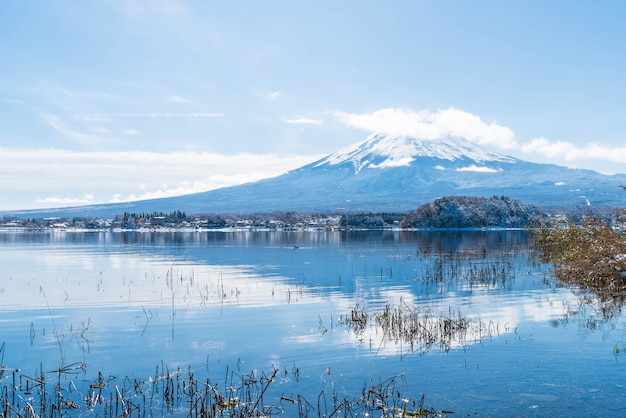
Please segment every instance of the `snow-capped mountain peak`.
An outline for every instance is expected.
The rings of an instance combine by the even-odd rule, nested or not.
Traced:
[[[126,212],[143,213],[181,211],[194,214],[245,213],[268,213],[276,211],[327,212],[331,213],[409,211],[442,196],[463,195],[488,197],[505,196],[548,208],[572,208],[587,205],[599,207],[621,207],[624,203],[624,193],[618,186],[626,183],[626,174],[608,176],[588,170],[572,169],[551,164],[538,164],[488,151],[477,145],[458,137],[447,137],[435,140],[375,134],[362,141],[317,161],[274,178],[190,195],[125,203],[33,211],[0,213],[4,215],[31,217],[35,214],[42,216],[113,216]]]
[[[449,137],[438,139],[422,139],[405,136],[391,136],[376,132],[360,142],[345,148],[319,161],[315,166],[329,165],[333,166],[349,162],[353,164],[357,172],[365,167],[374,168],[385,168],[407,166],[419,157],[428,157],[452,161],[459,159],[470,159],[481,163],[489,161],[508,162],[515,162],[514,158],[505,155],[492,152],[461,138]]]

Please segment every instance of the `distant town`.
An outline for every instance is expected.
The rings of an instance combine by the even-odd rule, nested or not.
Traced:
[[[152,231],[167,230],[213,230],[236,229],[281,230],[338,230],[352,227],[369,228],[398,228],[407,214],[323,214],[319,213],[305,214],[290,212],[281,213],[235,215],[231,214],[217,215],[188,215],[180,211],[176,211],[168,214],[157,212],[150,214],[142,214],[126,213],[118,215],[111,219],[105,219],[86,217],[76,217],[72,218],[54,217],[27,219],[20,219],[13,217],[6,217],[0,221],[0,229],[5,231],[13,229],[37,231],[38,230],[111,230],[115,231],[136,230]]]
[[[0,231],[38,231],[61,230],[86,231],[131,231],[190,230],[309,230],[390,229],[410,228],[418,229],[467,228],[525,228],[529,226],[542,225],[576,223],[587,216],[598,216],[598,214],[586,214],[580,211],[565,214],[549,215],[532,205],[526,205],[505,196],[486,198],[467,196],[451,196],[437,199],[432,203],[428,203],[413,211],[406,213],[399,212],[321,213],[276,212],[264,214],[199,214],[189,215],[182,211],[143,213],[121,213],[110,219],[103,219],[95,217],[46,217],[26,219],[9,216],[0,219]],[[626,211],[615,209],[602,215],[607,222],[621,229],[626,223]]]

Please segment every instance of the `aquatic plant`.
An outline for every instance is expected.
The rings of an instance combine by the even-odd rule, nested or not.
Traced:
[[[542,254],[544,261],[549,262],[554,266],[556,277],[563,282],[584,288],[608,292],[615,295],[626,291],[626,237],[611,228],[609,224],[597,218],[591,218],[579,226],[574,225],[540,228],[532,232],[535,239],[535,245]]]
[[[372,346],[377,339],[376,351],[380,351],[386,344],[390,343],[403,346],[410,352],[423,354],[436,347],[443,351],[448,351],[455,347],[462,347],[480,340],[486,337],[492,337],[500,333],[498,324],[465,318],[460,312],[450,312],[446,315],[438,315],[428,309],[421,309],[402,300],[396,305],[388,303],[380,310],[372,314],[368,313],[358,304],[351,310],[350,314],[340,316],[337,325],[351,327],[360,341],[365,341],[365,333],[370,330],[368,337]]]
[[[77,363],[47,372],[40,367],[33,377],[20,372],[17,368],[0,366],[0,417],[59,417],[87,416],[114,417],[181,416],[196,417],[270,417],[274,416],[321,417],[351,416],[410,417],[433,417],[444,416],[454,412],[426,407],[423,394],[418,400],[406,395],[407,385],[402,374],[382,380],[375,384],[364,384],[359,396],[345,396],[334,390],[329,393],[323,390],[312,401],[299,394],[286,394],[273,384],[282,377],[286,377],[290,372],[274,367],[269,373],[254,371],[243,374],[227,367],[223,382],[197,377],[193,370],[176,369],[171,371],[165,365],[157,366],[154,375],[142,380],[136,378],[107,376],[100,372],[95,380],[86,379],[86,367],[84,363]],[[295,366],[291,372],[297,380],[300,372]],[[0,349],[3,358],[4,343]]]

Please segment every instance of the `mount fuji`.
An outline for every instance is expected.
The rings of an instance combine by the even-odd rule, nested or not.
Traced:
[[[626,193],[618,187],[626,183],[626,174],[605,175],[589,170],[568,168],[561,166],[528,162],[509,156],[489,151],[462,138],[419,139],[406,136],[393,136],[376,133],[357,143],[310,164],[270,179],[189,195],[133,202],[44,210],[12,212],[15,216],[95,216],[106,217],[125,212],[146,213],[180,210],[189,214],[204,213],[255,213],[278,211],[292,211],[305,212],[410,211],[439,197],[451,195],[468,195],[486,197],[503,195],[547,209],[571,208],[591,206],[596,208],[622,206],[626,203]]]

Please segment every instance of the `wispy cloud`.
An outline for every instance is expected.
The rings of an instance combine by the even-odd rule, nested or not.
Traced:
[[[110,121],[111,115],[106,114],[102,113],[89,113],[91,114],[83,113],[78,113],[73,115],[72,115],[71,119],[76,121],[85,122],[105,122]]]
[[[268,93],[267,96],[268,100],[273,101],[280,99],[281,93],[280,91],[273,91],[275,92]]]
[[[94,203],[104,203],[173,196],[210,190],[254,181],[275,176],[309,163],[322,156],[242,153],[230,155],[201,152],[176,152],[164,153],[137,151],[127,152],[81,152],[56,149],[26,149],[0,148],[0,165],[4,180],[0,184],[0,194],[4,198],[0,210]]]
[[[180,96],[171,96],[169,97],[168,97],[167,101],[172,103],[191,104],[196,104],[196,102],[190,99]]]
[[[135,136],[143,134],[141,130],[134,128],[124,128],[122,124],[131,123],[119,121],[126,119],[161,119],[174,121],[178,119],[210,119],[223,117],[224,113],[194,112],[147,112],[125,113],[96,113],[76,113],[68,116],[47,113],[42,115],[43,120],[52,128],[71,141],[83,145],[100,145],[111,139],[111,134],[120,132],[127,136]]]
[[[537,154],[547,158],[561,158],[567,161],[573,161],[590,158],[610,161],[618,163],[622,163],[625,161],[624,156],[626,156],[626,146],[618,147],[610,147],[595,143],[588,144],[583,147],[580,147],[570,142],[564,141],[550,141],[543,137],[533,139],[526,143],[522,144],[521,149],[524,152],[530,154]]]
[[[90,122],[93,121],[105,121],[120,118],[216,118],[225,116],[225,113],[195,112],[188,112],[184,113],[176,112],[138,112],[136,113],[93,113],[89,114],[85,113],[76,114],[72,115],[75,120],[86,121]]]
[[[434,140],[451,136],[464,138],[482,145],[495,145],[500,148],[511,149],[518,146],[513,131],[507,127],[499,125],[494,122],[490,123],[483,122],[480,117],[467,112],[451,108],[450,109],[433,111],[428,110],[416,111],[392,108],[387,108],[368,113],[361,114],[340,112],[334,113],[337,119],[349,126],[371,132],[382,132],[393,135],[404,136],[411,136],[422,139]]]
[[[222,113],[209,113],[205,112],[185,113],[178,113],[164,112],[160,113],[157,112],[153,113],[131,113],[121,115],[124,117],[137,117],[166,118],[211,118],[222,117],[225,115]]]
[[[132,129],[132,128],[130,129],[124,129],[123,132],[125,135],[129,135],[133,136],[137,135],[141,135],[143,132],[137,129]]]
[[[82,144],[92,144],[99,141],[97,137],[88,134],[77,130],[70,126],[60,117],[56,115],[50,114],[44,114],[43,118],[47,123],[52,128],[60,133],[65,137],[75,142]]]
[[[283,121],[290,124],[301,125],[321,125],[322,121],[321,120],[304,117],[296,117],[294,118],[283,118]]]

